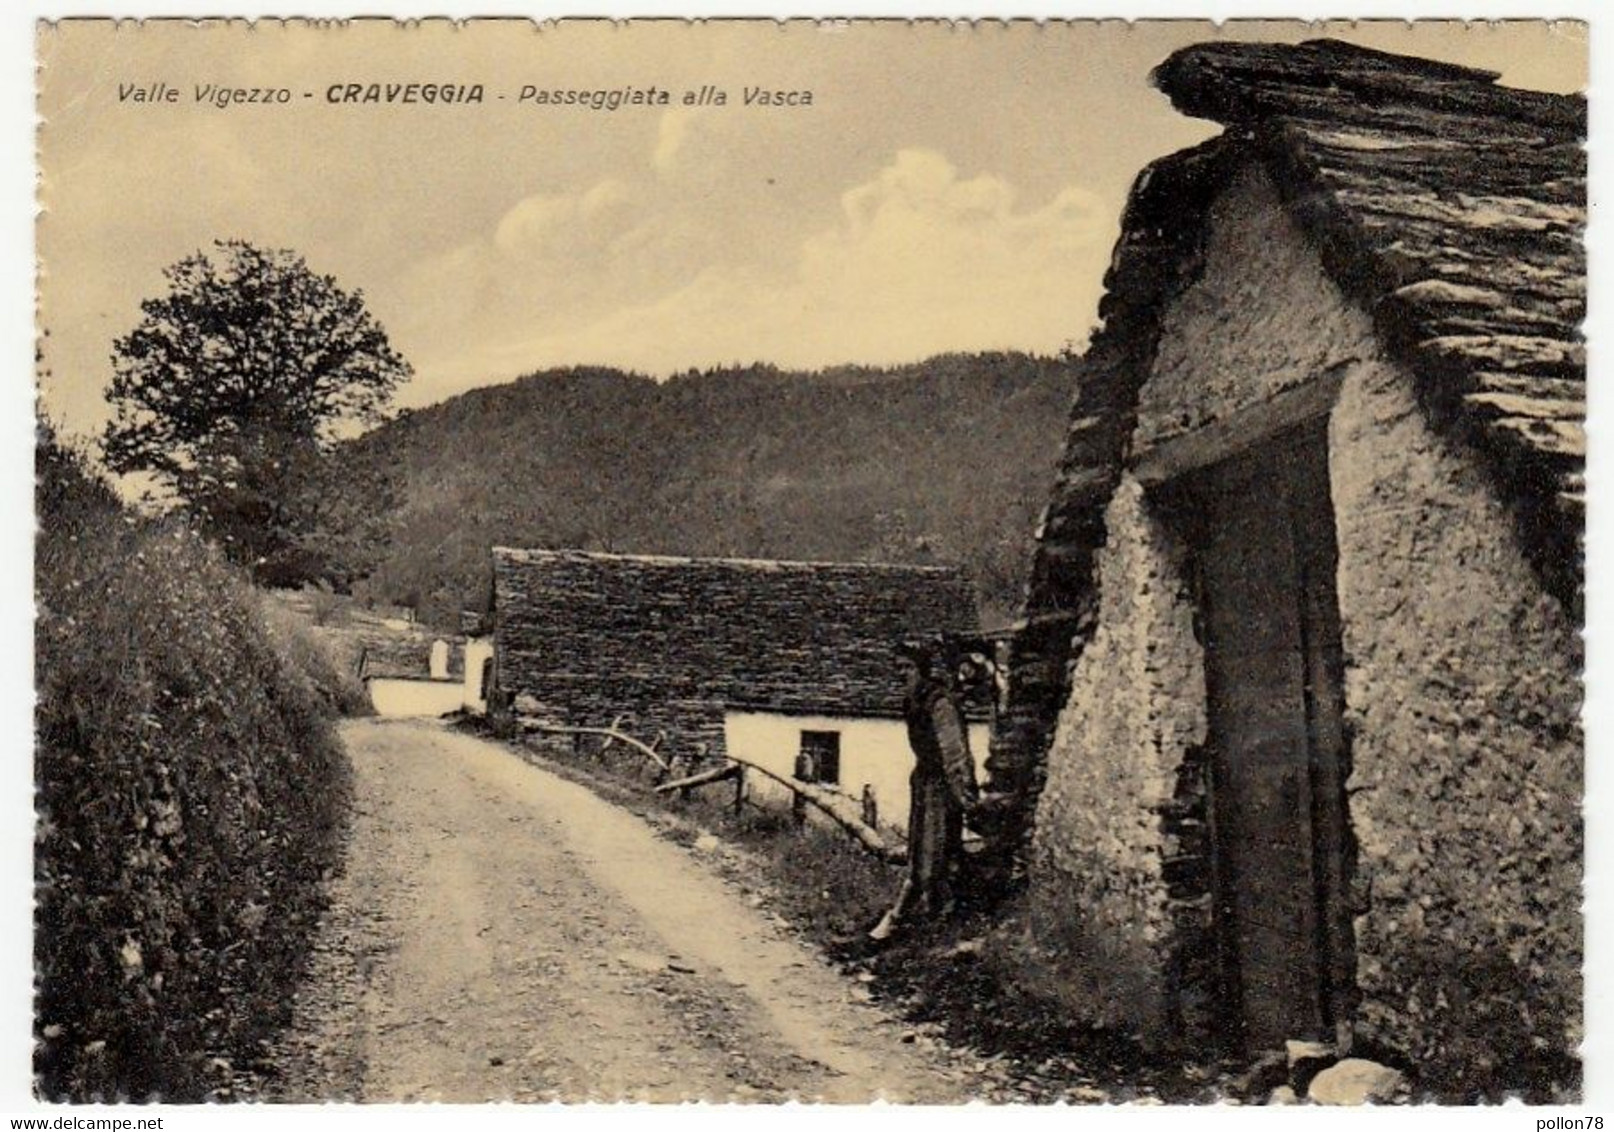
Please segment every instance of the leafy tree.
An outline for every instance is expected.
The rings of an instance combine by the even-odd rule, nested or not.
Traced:
[[[351,483],[354,467],[338,467],[330,451],[343,431],[382,420],[395,389],[413,373],[364,304],[362,291],[344,291],[332,276],[315,274],[296,253],[233,240],[216,242],[211,253],[197,252],[164,269],[169,293],[143,302],[141,324],[113,345],[114,376],[108,393],[116,415],[102,436],[107,465],[117,473],[149,472],[178,497],[233,560],[249,565],[261,582],[291,584],[321,576],[341,586],[362,570],[383,530],[375,492],[387,485]]]
[[[268,429],[245,429],[224,434],[203,448],[186,504],[206,532],[236,560],[249,565],[260,584],[290,588],[311,581],[323,582],[343,593],[373,569],[389,540],[399,498],[396,478],[376,464],[354,459],[348,445],[324,451],[304,437]]]

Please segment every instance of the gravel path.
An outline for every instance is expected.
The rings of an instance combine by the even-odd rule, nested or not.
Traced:
[[[420,722],[358,721],[343,729],[355,769],[356,811],[345,874],[335,885],[312,971],[284,1052],[288,1099],[351,1097],[368,1101],[784,1100],[950,1102],[968,1098],[961,1071],[933,1048],[902,1042],[903,1028],[866,1001],[866,994],[725,885],[686,850],[655,835],[640,818],[485,741]]]

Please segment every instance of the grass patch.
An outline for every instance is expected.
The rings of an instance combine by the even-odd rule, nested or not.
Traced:
[[[345,717],[373,716],[374,710],[367,692],[356,674],[356,659],[333,632],[323,629],[270,593],[260,593],[258,597],[261,620],[277,651],[286,662],[292,678],[302,681],[307,693],[321,703],[329,714]]]

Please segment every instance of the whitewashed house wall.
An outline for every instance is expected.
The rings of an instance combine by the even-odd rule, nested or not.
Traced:
[[[787,778],[793,775],[804,731],[835,732],[840,736],[840,776],[834,787],[854,800],[861,799],[865,786],[873,787],[880,824],[906,829],[909,811],[909,778],[914,762],[904,721],[896,718],[864,718],[773,713],[761,711],[728,711],[724,720],[725,747],[731,754]],[[791,791],[756,774],[748,782],[749,795],[754,801],[790,804]],[[989,728],[985,722],[969,725],[969,740],[979,779],[983,777]]]
[[[492,638],[471,638],[466,641],[464,648],[464,669],[462,702],[465,709],[476,714],[484,714],[487,709],[487,687],[483,679],[484,666],[494,655]]]

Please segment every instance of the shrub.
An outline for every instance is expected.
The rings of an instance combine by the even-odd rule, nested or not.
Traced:
[[[324,705],[330,714],[349,717],[374,715],[368,694],[354,671],[352,662],[345,656],[334,634],[311,626],[301,615],[266,593],[260,597],[260,611],[263,622],[280,655],[287,661],[290,675],[304,682],[308,692]]]
[[[255,594],[221,558],[181,524],[137,520],[47,432],[39,447],[36,660],[36,1068],[38,1093],[51,1099],[204,1099],[278,1024],[307,954],[323,876],[336,860],[346,810],[347,766],[330,722],[331,700],[301,664],[287,662],[262,620]]]

